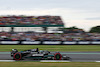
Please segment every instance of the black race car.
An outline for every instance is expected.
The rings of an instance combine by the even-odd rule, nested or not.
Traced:
[[[51,53],[50,51],[42,50],[38,51],[40,50],[37,48],[36,49],[32,49],[19,52],[18,51],[17,49],[12,49],[11,54],[11,58],[12,56],[14,60],[18,60],[27,59],[42,60],[69,60],[72,59],[64,54],[60,54],[59,52],[56,52],[52,53],[54,52]]]

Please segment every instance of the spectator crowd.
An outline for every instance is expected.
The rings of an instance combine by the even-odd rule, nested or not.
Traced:
[[[87,33],[85,32],[81,29],[68,29],[63,31],[65,32],[63,33],[38,33],[30,32],[32,33],[26,32],[0,32],[0,40],[11,40],[15,41],[18,40],[22,41],[20,40],[31,41],[38,41],[36,40],[42,41],[46,40],[55,41],[100,41],[100,33]],[[62,19],[61,20],[60,16],[0,16],[0,25],[64,25]]]
[[[57,41],[100,41],[100,33],[69,33],[63,34],[63,33],[61,34],[55,33],[56,34],[52,33],[44,33],[46,34],[40,33],[28,33],[30,32],[24,33],[20,33],[22,32],[18,33],[5,32],[1,32],[0,35],[0,40],[14,40],[12,41],[20,40],[31,41],[35,41],[39,40],[42,41],[46,40]]]
[[[0,16],[0,25],[63,25],[63,21],[61,20],[60,16]]]

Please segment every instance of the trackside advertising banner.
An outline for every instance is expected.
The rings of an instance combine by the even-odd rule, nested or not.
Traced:
[[[50,45],[55,44],[61,44],[61,41],[43,41],[42,44],[52,44]]]
[[[19,44],[21,42],[17,41],[0,41],[0,44]]]
[[[91,44],[91,42],[89,41],[79,41],[78,44]]]
[[[21,44],[41,44],[41,41],[22,41]]]
[[[63,42],[63,44],[77,44],[77,42],[73,41],[67,41]]]
[[[90,43],[95,44],[100,44],[100,41],[93,41]]]
[[[100,41],[0,41],[0,45],[100,45]]]

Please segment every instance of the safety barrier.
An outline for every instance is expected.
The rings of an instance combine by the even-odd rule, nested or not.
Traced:
[[[100,41],[0,41],[0,45],[100,45]]]

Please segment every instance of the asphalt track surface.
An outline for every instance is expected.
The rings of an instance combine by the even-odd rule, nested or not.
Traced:
[[[60,52],[61,54],[65,54],[72,59],[71,60],[67,60],[72,62],[95,62],[95,61],[100,61],[100,52]],[[0,52],[0,60],[13,60],[13,58],[10,56],[10,52]],[[37,61],[37,60],[32,60],[32,59],[25,59],[25,60],[21,60],[21,61]],[[38,61],[39,61],[39,60]]]

